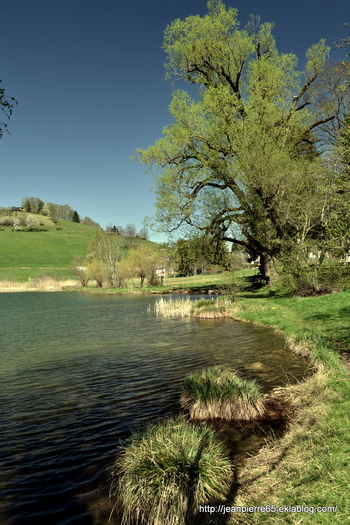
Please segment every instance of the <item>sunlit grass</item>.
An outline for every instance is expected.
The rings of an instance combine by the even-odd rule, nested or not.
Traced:
[[[174,299],[170,298],[165,300],[162,296],[155,304],[154,309],[156,315],[166,318],[173,317],[187,317],[191,315],[192,310],[193,306],[193,302],[189,299],[185,299],[181,298]]]
[[[57,225],[46,231],[21,232],[11,231],[0,231],[0,268],[8,268],[13,269],[26,267],[35,269],[44,267],[57,268],[66,268],[72,265],[74,257],[78,256],[85,257],[87,252],[87,248],[91,239],[97,230],[90,226],[78,223],[74,223],[70,221],[60,220]]]
[[[188,298],[169,298],[165,299],[162,297],[156,301],[154,308],[156,315],[166,318],[175,317],[187,317],[193,315],[196,317],[210,318],[211,317],[222,317],[227,307],[232,305],[231,300],[224,296],[216,299],[207,299],[191,300]]]
[[[350,343],[349,317],[350,307],[350,293],[343,292],[319,297],[301,298],[261,298],[239,300],[240,310],[235,312],[233,316],[260,324],[273,326],[283,333],[291,349],[308,359],[315,373],[302,383],[286,387],[285,394],[296,413],[290,429],[281,440],[269,443],[257,456],[250,458],[240,471],[239,482],[241,487],[234,505],[260,506],[265,500],[277,508],[287,505],[302,505],[314,508],[314,513],[255,513],[243,515],[231,514],[228,524],[247,525],[251,524],[262,525],[267,522],[278,525],[299,523],[329,525],[346,523],[350,518],[349,475],[350,409],[350,386],[349,373],[343,366],[337,349],[349,353]],[[337,512],[316,512],[317,507],[332,506],[338,505]]]
[[[188,410],[191,419],[251,420],[262,415],[265,410],[260,387],[255,381],[250,381],[240,378],[235,371],[229,368],[221,366],[215,366],[196,371],[188,375],[183,382],[183,392],[181,398],[181,404],[184,409]]]
[[[125,445],[116,463],[113,475],[112,495],[116,498],[115,511],[121,514],[120,520],[123,525],[138,523],[150,525],[186,525],[198,511],[200,505],[226,500],[232,479],[232,466],[230,460],[224,455],[222,445],[214,439],[214,432],[206,427],[195,427],[181,419],[173,420],[169,419],[150,426],[143,432],[135,433],[131,441]]]

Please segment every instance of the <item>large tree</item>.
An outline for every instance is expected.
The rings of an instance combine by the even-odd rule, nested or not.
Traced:
[[[209,0],[207,16],[194,16],[172,22],[165,31],[164,47],[168,57],[167,64],[168,76],[196,86],[196,91],[175,90],[170,107],[174,123],[163,130],[164,136],[146,150],[137,150],[141,162],[161,168],[156,180],[157,206],[156,222],[167,232],[189,224],[215,237],[241,245],[254,257],[260,256],[262,271],[268,282],[273,273],[273,263],[282,251],[287,251],[317,229],[324,209],[320,193],[325,185],[325,176],[319,156],[320,148],[334,139],[334,130],[341,126],[344,101],[347,94],[345,83],[330,86],[324,74],[329,49],[322,40],[306,52],[307,60],[304,73],[297,72],[297,57],[292,54],[281,54],[277,51],[270,23],[260,24],[258,18],[253,18],[245,29],[239,29],[236,9],[225,7],[221,0]],[[311,211],[305,204],[312,201],[314,205]]]

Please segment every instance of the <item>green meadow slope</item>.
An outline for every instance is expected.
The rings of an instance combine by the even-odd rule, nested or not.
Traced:
[[[72,266],[74,258],[79,256],[86,257],[88,244],[97,231],[95,227],[63,220],[59,220],[57,224],[49,223],[44,225],[49,229],[45,231],[15,231],[6,228],[0,231],[0,279],[10,275],[16,278],[25,279],[32,275],[37,275],[37,270],[48,269],[66,269]]]

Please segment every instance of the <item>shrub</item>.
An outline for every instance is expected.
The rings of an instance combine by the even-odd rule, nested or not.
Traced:
[[[12,226],[13,224],[13,217],[7,216],[5,215],[0,217],[0,224],[3,226]]]
[[[221,366],[214,366],[191,373],[185,379],[183,385],[183,393],[181,397],[181,404],[184,409],[188,410],[191,419],[211,419],[234,420],[251,420],[263,414],[265,410],[260,387],[254,380],[249,381],[242,379],[238,376],[234,370]]]
[[[13,229],[17,231],[22,231],[23,228],[22,227],[21,222],[19,218],[14,218],[13,225]]]
[[[30,215],[26,218],[27,231],[33,231],[37,230],[38,224],[38,222],[36,218]]]
[[[147,428],[144,433],[135,433],[132,439],[123,449],[122,453],[115,466],[112,493],[117,499],[114,509],[120,509],[122,525],[136,523],[151,525],[185,525],[197,512],[200,505],[226,500],[230,487],[232,472],[231,462],[223,453],[222,444],[214,440],[214,431],[205,427],[198,428],[181,419],[173,420],[169,419]]]

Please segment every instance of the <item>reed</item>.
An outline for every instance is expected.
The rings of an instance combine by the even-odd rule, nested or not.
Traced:
[[[174,317],[187,317],[191,315],[193,306],[193,302],[189,299],[172,299],[172,298],[165,300],[162,296],[155,304],[154,308],[156,315],[167,318]]]
[[[228,298],[224,296],[219,298],[193,300],[180,298],[175,299],[171,298],[165,300],[162,296],[155,304],[154,309],[157,316],[168,318],[173,317],[188,317],[192,315],[196,317],[209,318],[227,317],[226,309],[232,306],[232,301]]]
[[[191,419],[197,419],[204,420],[208,419],[237,420],[252,420],[264,414],[265,408],[262,398],[261,390],[258,384],[252,380],[248,381],[239,377],[234,370],[221,366],[214,366],[208,368],[196,371],[188,375],[185,379],[183,385],[183,392],[181,398],[181,406],[188,411]]]
[[[136,432],[131,441],[124,446],[113,473],[114,479],[111,492],[116,499],[115,510],[121,512],[121,525],[128,525],[134,523],[152,525],[185,525],[198,513],[199,505],[226,501],[232,479],[232,466],[230,460],[224,455],[222,444],[214,440],[214,431],[205,427],[195,427],[182,419],[169,419],[147,427],[144,433]]]
[[[26,282],[22,282],[13,280],[0,280],[0,292],[7,292],[30,291],[58,291],[62,289],[62,284],[56,279],[49,277],[47,278],[40,278],[31,280]]]

